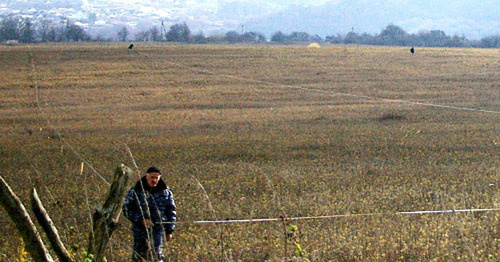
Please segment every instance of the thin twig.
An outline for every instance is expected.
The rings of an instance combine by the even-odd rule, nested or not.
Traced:
[[[213,207],[209,196],[203,185],[201,183],[199,179],[194,176],[190,171],[189,174],[196,182],[198,186],[202,191],[207,202],[207,204],[212,213],[212,218],[213,216],[214,221],[218,221],[217,217],[217,213]],[[224,240],[224,233],[221,224],[217,223],[217,228],[219,232],[220,236],[221,250],[221,261],[225,261]],[[198,169],[194,167],[195,172],[198,173]]]

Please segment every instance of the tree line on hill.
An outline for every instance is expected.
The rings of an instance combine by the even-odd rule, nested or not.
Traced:
[[[185,22],[171,25],[168,31],[163,27],[154,26],[147,30],[135,33],[133,41],[157,41],[204,44],[209,43],[242,43],[261,44],[265,43],[290,44],[300,44],[316,42],[321,43],[344,44],[380,45],[403,46],[436,47],[465,47],[500,48],[500,35],[494,35],[485,37],[480,40],[471,40],[459,35],[450,36],[439,30],[424,31],[417,33],[409,34],[399,26],[391,24],[386,26],[379,34],[374,34],[350,32],[345,35],[338,34],[327,36],[323,38],[317,35],[311,35],[306,32],[294,32],[287,34],[280,31],[275,32],[268,41],[264,35],[258,32],[241,32],[232,31],[219,35],[206,36],[201,32],[193,35]],[[30,19],[13,16],[7,16],[0,21],[0,42],[14,40],[22,43],[45,42],[67,42],[90,41],[127,41],[132,39],[129,29],[125,26],[118,31],[115,39],[104,39],[100,37],[92,38],[83,28],[68,20],[63,20],[58,23],[43,20],[35,26]]]
[[[68,42],[89,41],[91,38],[82,27],[79,26],[68,20],[62,21],[56,24],[49,21],[41,21],[36,27],[30,19],[26,18],[21,18],[10,16],[1,20],[0,25],[0,42],[13,41],[17,41],[23,43],[46,42]]]

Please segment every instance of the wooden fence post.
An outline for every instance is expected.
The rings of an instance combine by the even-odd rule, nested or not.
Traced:
[[[115,170],[113,183],[112,183],[106,200],[103,206],[96,209],[92,217],[93,227],[93,231],[90,233],[88,250],[87,254],[93,255],[94,261],[99,262],[103,260],[105,250],[108,244],[112,232],[116,229],[116,225],[121,212],[121,207],[125,194],[129,180],[133,175],[133,171],[129,168],[122,164]]]
[[[44,245],[40,235],[30,217],[23,204],[7,183],[5,181],[1,175],[0,177],[0,202],[7,212],[11,219],[15,224],[25,243],[27,250],[35,261],[48,261],[52,262],[53,260]]]

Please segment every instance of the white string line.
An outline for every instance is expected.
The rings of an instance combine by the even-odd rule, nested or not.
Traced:
[[[36,95],[35,99],[36,99],[35,103],[41,114],[43,119],[45,119],[48,124],[54,131],[59,139],[70,148],[73,153],[82,161],[104,182],[109,186],[110,184],[93,166],[89,161],[88,161],[77,151],[74,148],[60,133],[58,130],[52,123],[48,117],[46,117],[46,113],[40,105],[40,94],[38,80],[38,76],[34,61],[33,60],[34,56],[30,45],[28,47],[30,54],[30,59],[31,67],[33,75],[33,79],[35,90]]]
[[[292,85],[279,84],[260,80],[246,78],[225,74],[220,74],[204,69],[195,69],[189,66],[170,61],[165,61],[168,63],[195,72],[221,76],[223,77],[268,85],[276,85],[285,88],[290,88],[316,92],[360,98],[372,100],[377,100],[396,103],[404,103],[425,106],[461,110],[489,113],[500,114],[500,111],[494,111],[462,107],[442,105],[429,103],[411,101],[396,99],[392,99],[369,96],[344,93]],[[326,219],[347,217],[366,216],[395,215],[433,214],[452,213],[477,212],[499,211],[500,209],[461,209],[455,210],[452,209],[448,210],[415,211],[408,211],[392,213],[374,213],[352,214],[321,216],[294,217],[286,218],[285,217],[277,218],[247,219],[225,220],[206,220],[187,222],[160,222],[168,224],[172,223],[181,224],[204,224],[237,223],[266,222],[294,220]],[[156,61],[153,57],[146,53],[145,56]]]
[[[307,220],[330,219],[338,218],[355,217],[378,216],[401,215],[426,215],[433,214],[456,213],[466,213],[489,212],[495,212],[500,211],[500,208],[490,208],[488,209],[456,209],[419,211],[405,211],[392,213],[388,212],[382,213],[371,213],[349,214],[344,214],[321,216],[288,217],[272,218],[248,219],[244,219],[210,220],[206,220],[179,222],[159,222],[162,224],[211,224],[236,223],[248,223],[267,222],[288,221]]]
[[[268,85],[277,86],[284,88],[289,88],[329,94],[334,95],[344,96],[367,99],[370,100],[376,100],[394,103],[402,103],[423,106],[441,108],[460,110],[472,111],[481,112],[487,113],[500,114],[500,111],[496,111],[454,106],[444,105],[413,101],[397,99],[393,99],[378,97],[338,92],[331,91],[314,88],[306,87],[295,85],[289,85],[281,84],[265,81],[255,79],[245,78],[237,76],[225,74],[219,74],[208,70],[202,69],[195,69],[191,67],[170,61],[166,61],[166,62],[176,66],[188,69],[195,72],[208,74],[222,76],[222,77],[231,78],[248,82],[252,82],[257,83]]]

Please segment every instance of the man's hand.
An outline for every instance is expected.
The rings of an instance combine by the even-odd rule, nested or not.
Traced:
[[[144,219],[143,221],[143,225],[147,228],[149,228],[153,226],[152,221],[149,219]]]
[[[172,234],[167,234],[166,237],[166,241],[170,241],[172,238]]]

